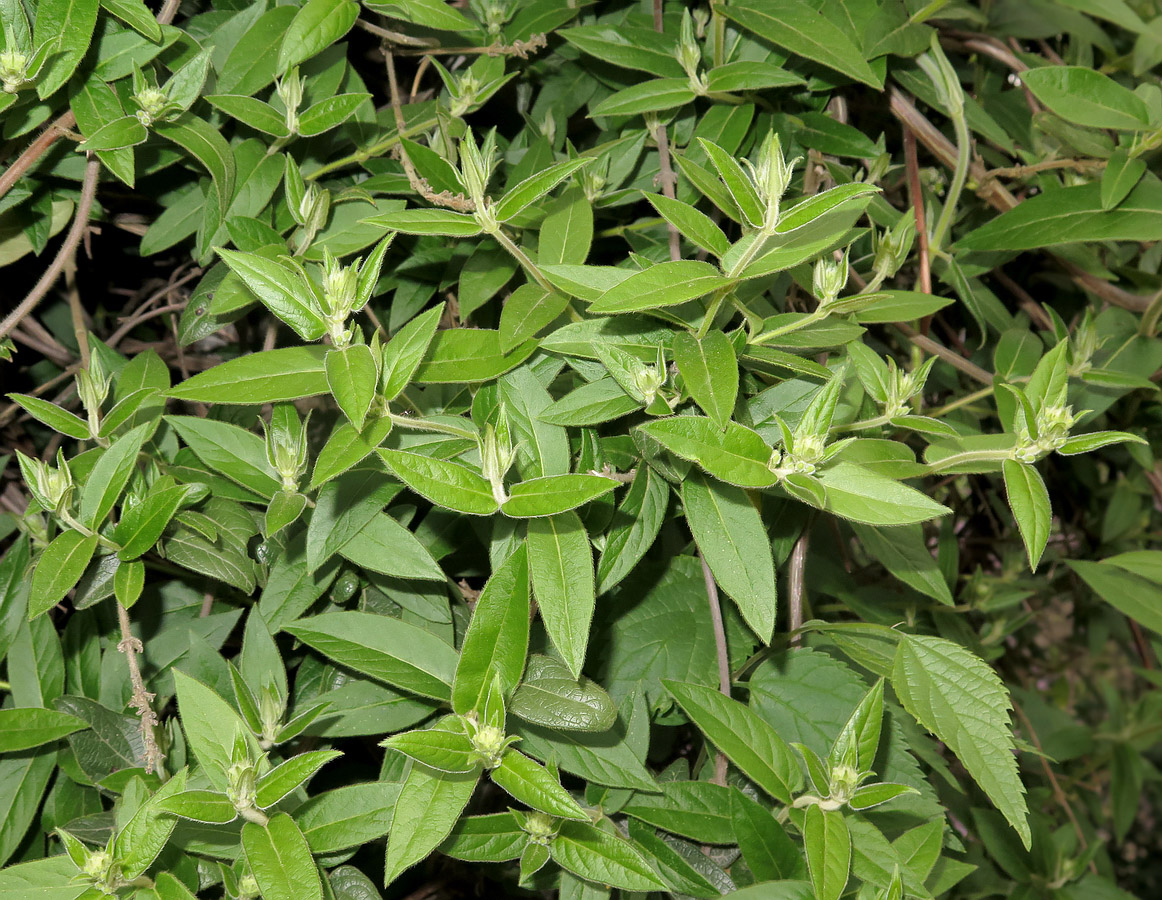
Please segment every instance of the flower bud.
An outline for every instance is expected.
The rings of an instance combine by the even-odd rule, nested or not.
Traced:
[[[1098,335],[1096,324],[1091,308],[1087,308],[1083,319],[1071,338],[1069,346],[1070,358],[1070,365],[1067,373],[1074,378],[1089,371],[1092,367],[1092,357],[1104,342]]]
[[[0,84],[4,92],[13,94],[18,92],[29,80],[27,72],[29,60],[27,56],[9,42],[9,46],[4,50],[0,52]]]
[[[548,845],[557,833],[557,823],[553,817],[543,812],[534,811],[526,814],[522,829],[529,837],[532,842],[537,844]]]
[[[89,368],[78,370],[75,379],[78,395],[88,416],[91,433],[95,436],[99,429],[101,408],[108,396],[112,380],[111,374],[106,372],[98,356],[91,356]]]
[[[483,205],[488,183],[495,166],[495,132],[489,132],[481,146],[477,147],[472,132],[469,128],[460,144],[460,151],[462,180],[469,195],[478,208]]]
[[[253,765],[249,762],[239,762],[231,765],[227,771],[227,786],[226,793],[228,798],[236,810],[249,810],[255,808],[256,800],[256,774]]]
[[[459,76],[455,78],[449,90],[451,97],[450,112],[453,117],[460,117],[469,112],[476,103],[477,98],[483,89],[484,85],[474,72],[469,69]]]
[[[168,95],[158,87],[147,85],[132,96],[132,100],[138,105],[139,109],[136,113],[136,117],[143,126],[148,127],[164,116],[169,105]]]
[[[504,751],[510,743],[502,728],[491,725],[482,725],[477,727],[470,737],[472,746],[481,761],[487,768],[494,768],[499,764]]]
[[[492,486],[493,494],[499,504],[508,499],[504,486],[504,477],[515,461],[516,452],[512,445],[506,414],[502,405],[496,429],[491,423],[486,424],[483,437],[479,443],[483,474]]]
[[[68,464],[62,452],[58,450],[58,467],[56,468],[38,459],[27,457],[17,449],[18,461],[26,484],[32,494],[45,510],[58,513],[66,507],[71,499],[73,488],[73,481]]]
[[[675,51],[675,57],[693,83],[697,83],[699,79],[699,69],[702,59],[702,53],[694,34],[694,23],[689,10],[684,10],[682,20],[679,39]]]
[[[238,885],[238,900],[253,900],[260,896],[260,889],[256,879],[252,874],[248,874],[239,879]]]
[[[848,265],[846,251],[839,260],[826,256],[821,258],[816,262],[813,273],[813,291],[821,306],[826,307],[833,306],[841,291],[845,288],[848,277]]]
[[[293,134],[297,134],[299,127],[298,111],[301,104],[306,80],[300,77],[298,67],[293,67],[289,73],[276,83],[276,92],[285,106],[285,123],[288,129]]]
[[[309,416],[300,423],[292,405],[288,415],[272,415],[272,422],[269,426],[263,421],[266,438],[266,450],[268,463],[282,478],[283,490],[292,492],[298,489],[298,480],[306,470],[307,456],[307,427]]]
[[[271,684],[263,687],[260,694],[258,711],[262,732],[261,737],[266,744],[272,744],[281,728],[286,706],[285,701]]]
[[[882,280],[895,274],[906,260],[911,249],[916,233],[914,216],[904,214],[892,229],[882,233],[874,231],[872,237],[874,258],[873,270]]]
[[[849,801],[862,780],[855,769],[847,765],[837,765],[830,772],[830,798],[836,801],[841,805]]]
[[[783,153],[780,140],[776,132],[770,131],[764,140],[759,153],[757,164],[750,167],[755,186],[766,207],[763,225],[764,229],[772,229],[777,225],[780,215],[780,202],[790,183],[797,158],[788,162]]]

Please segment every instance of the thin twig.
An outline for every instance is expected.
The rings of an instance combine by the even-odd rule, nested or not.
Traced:
[[[713,575],[700,550],[698,556],[701,566],[708,598],[715,642],[719,679],[719,691],[727,697],[731,697],[731,678],[728,651],[718,589]],[[714,781],[719,784],[726,785],[727,757],[719,750],[715,757],[715,770]]]
[[[916,225],[919,256],[919,289],[926,294],[932,294],[930,263],[926,217],[916,149],[916,137],[907,122],[902,122],[908,188],[911,198]]]
[[[4,196],[8,191],[47,150],[59,138],[71,130],[77,124],[74,115],[70,109],[52,122],[25,150],[0,177],[0,197]]]
[[[26,297],[0,324],[0,339],[6,337],[39,303],[55,283],[67,262],[73,255],[85,232],[95,194],[100,166],[99,160],[94,155],[87,161],[81,192],[72,226],[53,261]]]
[[[139,714],[141,732],[143,741],[143,762],[147,773],[155,771],[162,772],[162,766],[165,757],[157,743],[154,730],[159,724],[159,719],[151,704],[156,695],[147,691],[142,677],[138,659],[138,654],[143,652],[143,646],[140,640],[133,636],[128,612],[119,602],[116,603],[121,636],[118,649],[125,654],[130,676],[132,695],[128,705]]]
[[[454,194],[449,191],[435,192],[424,178],[416,172],[402,139],[397,147],[399,157],[411,187],[430,203],[462,212],[471,212],[474,208],[473,202],[462,194]],[[384,50],[385,63],[388,76],[391,105],[398,133],[402,136],[407,127],[403,116],[401,98],[395,68],[393,52]]]
[[[980,382],[991,386],[993,382],[993,376],[982,368],[940,344],[931,338],[916,331],[903,322],[894,324],[911,342],[927,352],[937,356],[962,372]]]

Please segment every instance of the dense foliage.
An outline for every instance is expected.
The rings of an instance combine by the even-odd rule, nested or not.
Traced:
[[[1162,8],[1157,0],[599,0],[184,0],[1,0],[0,263],[5,267],[0,541],[0,899],[301,900],[487,896],[815,898],[1155,898],[1162,889],[1158,772],[1162,566],[1159,374],[1162,363],[1162,184],[1150,169],[1162,142]]]

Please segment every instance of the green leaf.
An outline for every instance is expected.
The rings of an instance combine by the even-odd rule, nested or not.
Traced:
[[[903,525],[926,521],[949,513],[948,508],[932,500],[918,490],[879,474],[870,469],[850,463],[841,462],[824,469],[816,477],[826,490],[826,510],[854,521],[874,525]]]
[[[298,133],[304,137],[316,136],[337,127],[355,114],[359,107],[371,99],[371,95],[367,93],[346,93],[330,97],[313,104],[300,114]]]
[[[113,151],[138,145],[146,141],[148,137],[146,129],[135,116],[124,116],[106,123],[91,133],[83,143],[85,149],[92,152]]]
[[[246,488],[268,498],[281,488],[281,482],[267,460],[265,442],[259,436],[227,422],[190,416],[166,416],[165,420],[178,434],[203,463]]]
[[[415,382],[427,384],[445,384],[486,382],[493,380],[523,363],[536,350],[536,341],[528,340],[507,352],[501,351],[499,331],[461,328],[436,332],[426,359],[414,373]]]
[[[588,645],[589,629],[595,605],[594,577],[591,550],[585,528],[575,511],[529,520],[527,539],[531,580],[546,631],[574,677],[579,677]]]
[[[224,791],[228,784],[227,773],[234,760],[233,756],[236,745],[246,747],[251,759],[257,759],[261,752],[256,740],[244,722],[229,704],[207,685],[186,675],[179,670],[174,670],[174,681],[180,718],[188,741],[202,767],[202,772],[219,791]]]
[[[451,646],[430,632],[399,619],[362,612],[333,612],[299,620],[283,629],[339,664],[363,673],[386,683],[423,696],[445,701],[450,699],[450,689],[457,662],[457,655]]]
[[[602,294],[590,307],[590,312],[597,314],[618,314],[677,305],[702,296],[731,283],[716,267],[708,263],[691,260],[658,263],[630,276]]]
[[[1115,209],[1105,210],[1102,205],[1100,184],[1096,183],[1067,187],[1039,194],[1021,202],[1018,206],[992,219],[957,242],[956,248],[965,251],[994,251],[1013,252],[1062,244],[1113,240],[1136,241],[1162,241],[1162,182],[1146,179],[1133,189]]]
[[[553,291],[548,291],[536,284],[525,284],[517,288],[507,299],[501,312],[499,327],[500,349],[502,353],[508,353],[542,330],[559,316],[568,306],[568,298]],[[545,254],[542,238],[542,259]]]
[[[281,113],[269,104],[249,96],[233,94],[206,95],[205,99],[212,105],[251,128],[278,138],[285,138],[291,136],[284,117]]]
[[[453,858],[473,862],[504,862],[518,858],[529,842],[528,834],[521,828],[521,822],[513,812],[486,815],[461,818],[448,838],[440,847],[440,852]]]
[[[270,403],[300,399],[329,392],[324,363],[327,348],[319,346],[299,346],[251,353],[220,364],[197,374],[168,391],[166,395],[174,399],[196,402],[228,404],[249,404]]]
[[[261,809],[267,809],[281,800],[301,785],[305,783],[324,765],[342,755],[341,751],[331,750],[317,750],[300,753],[281,763],[260,778],[256,788],[256,805]]]
[[[232,272],[240,277],[248,289],[273,313],[293,328],[303,340],[314,341],[321,337],[327,328],[318,310],[318,301],[313,288],[299,270],[257,254],[221,249],[217,251]]]
[[[761,0],[736,1],[723,10],[723,14],[755,34],[789,51],[824,65],[877,89],[882,87],[883,82],[864,60],[864,56],[847,35],[803,0],[789,0],[774,6]]]
[[[334,349],[328,352],[324,360],[328,384],[337,404],[357,430],[361,430],[375,396],[378,378],[378,371],[371,348],[364,344],[354,344],[342,349]]]
[[[445,305],[441,304],[424,312],[406,324],[393,336],[384,349],[383,356],[383,368],[384,400],[389,401],[394,400],[410,382],[416,370],[422,361],[434,336]]]
[[[74,716],[48,709],[25,708],[0,710],[0,752],[6,753],[20,751],[55,741],[77,731],[90,727],[87,722]]]
[[[414,491],[438,506],[471,515],[488,515],[497,511],[499,505],[493,494],[491,484],[480,475],[463,465],[402,450],[379,449],[379,453],[396,476]]]
[[[950,588],[935,558],[926,546],[923,530],[919,525],[896,526],[889,528],[877,528],[854,523],[852,527],[872,558],[882,564],[896,577],[921,593],[949,606],[954,602]]]
[[[660,77],[681,78],[684,73],[674,54],[674,41],[644,28],[632,26],[586,25],[561,31],[559,35],[584,52],[617,66],[647,72]]]
[[[430,768],[444,773],[461,774],[473,773],[479,770],[480,762],[465,729],[463,720],[453,716],[439,721],[429,727],[394,735],[383,742],[383,746],[404,754]]]
[[[205,167],[213,181],[219,210],[224,215],[233,196],[236,172],[234,157],[229,146],[218,130],[202,119],[187,114],[177,121],[169,123],[155,123],[153,129],[159,135],[171,141],[189,153]]]
[[[284,73],[293,66],[312,58],[342,38],[354,25],[359,13],[359,5],[351,0],[308,0],[296,13],[286,33],[279,51],[277,69],[278,73]]]
[[[713,93],[722,92],[752,91],[804,84],[804,79],[794,73],[768,62],[740,60],[715,66],[707,72],[708,90]]]
[[[740,487],[757,488],[772,486],[778,480],[768,465],[771,458],[772,448],[757,432],[733,422],[729,422],[724,432],[711,419],[692,416],[675,416],[639,426],[640,430],[680,457],[697,463],[710,475],[720,480]]]
[[[731,810],[732,824],[738,845],[744,861],[759,881],[774,881],[789,880],[802,877],[804,865],[802,855],[777,819],[768,810],[736,788],[731,788]]]
[[[576,508],[615,489],[619,483],[605,476],[590,474],[571,474],[567,475],[553,475],[530,479],[512,485],[509,491],[509,499],[500,507],[506,515],[517,518],[531,518],[557,515]]]
[[[1146,103],[1133,92],[1092,68],[1081,66],[1042,66],[1021,72],[1021,80],[1039,101],[1055,113],[1068,121],[1087,127],[1138,130],[1144,129],[1149,126],[1151,116]]]
[[[477,25],[466,17],[457,9],[449,6],[441,0],[387,0],[374,0],[370,5],[385,15],[434,29],[466,33],[477,31]]]
[[[1130,442],[1142,444],[1146,443],[1144,438],[1138,435],[1125,432],[1111,431],[1103,431],[1072,436],[1056,451],[1061,454],[1067,456],[1091,452],[1098,449],[1120,443]]]
[[[552,404],[552,396],[541,384],[531,367],[522,366],[499,380],[499,400],[505,410],[512,437],[517,449],[517,467],[522,478],[535,479],[541,476],[566,476],[570,469],[570,453],[568,436],[565,429],[545,422],[540,417],[542,412]],[[548,483],[543,481],[539,487],[532,485],[519,491],[527,499],[542,489],[547,494],[561,494],[585,488],[583,483],[574,481],[572,485],[567,482]]]
[[[726,755],[743,773],[774,798],[789,805],[791,793],[799,782],[799,766],[790,748],[766,722],[744,705],[707,686],[664,680],[664,684],[694,723],[718,749]]]
[[[639,851],[630,842],[587,823],[566,821],[562,823],[557,837],[552,840],[549,846],[552,859],[565,870],[587,880],[616,887],[624,891],[647,891],[666,890],[666,886],[659,878]]]
[[[748,625],[764,643],[769,643],[774,631],[777,602],[775,565],[767,532],[758,512],[744,491],[730,485],[710,482],[699,473],[694,472],[682,483],[681,492],[686,519],[694,538],[716,581],[735,602]]]
[[[545,217],[542,223],[538,240],[538,261],[539,265],[583,264],[587,259],[593,237],[593,212],[591,204],[580,187],[573,186],[566,188],[558,198],[548,204]],[[519,287],[506,301],[506,311],[520,291]],[[503,335],[506,331],[502,312],[500,329]]]
[[[817,805],[811,805],[806,810],[803,828],[803,836],[808,868],[817,900],[839,900],[847,884],[850,871],[852,850],[850,834],[842,812],[836,810],[824,811]]]
[[[672,345],[675,362],[693,399],[724,430],[733,412],[738,390],[738,367],[733,344],[723,332],[712,331],[700,340],[687,332],[676,332]]]
[[[314,490],[360,463],[379,446],[391,431],[392,424],[390,418],[382,417],[367,422],[363,431],[356,431],[349,422],[339,422],[318,455],[312,472],[310,489]]]
[[[663,523],[669,500],[669,486],[658,472],[649,466],[638,467],[635,477],[618,510],[615,523],[608,533],[596,567],[597,593],[602,594],[614,587],[635,567],[655,541]]]
[[[447,838],[475,790],[477,775],[455,775],[437,772],[417,763],[413,763],[402,786],[394,808],[385,861],[385,884],[389,885],[405,870],[426,857]]]
[[[158,803],[158,810],[163,813],[196,822],[217,825],[227,824],[238,818],[238,813],[233,804],[224,793],[205,790],[187,790],[162,800]]]
[[[856,312],[855,317],[856,321],[862,324],[877,324],[910,321],[932,315],[955,302],[953,298],[940,297],[915,291],[890,290],[878,292],[879,298],[875,303]]]
[[[325,854],[368,843],[381,837],[387,832],[393,807],[400,791],[400,784],[381,782],[351,784],[316,795],[295,810],[295,818],[314,853]]]
[[[60,433],[78,440],[86,440],[91,437],[88,423],[74,414],[48,401],[29,395],[10,393],[7,397],[32,417]]]
[[[1162,612],[1157,601],[1158,584],[1132,572],[1118,568],[1108,560],[1100,563],[1078,560],[1069,560],[1067,564],[1103,599],[1124,614],[1157,633],[1162,633]]]
[[[645,81],[613,93],[591,108],[590,115],[594,117],[601,116],[629,116],[679,107],[693,101],[696,95],[685,78],[660,78]]]
[[[167,799],[184,791],[188,770],[182,769],[164,783],[156,792],[140,805],[125,824],[121,826],[116,838],[115,854],[125,879],[135,879],[144,873],[165,848],[177,822],[163,810],[162,805]]]
[[[615,419],[641,409],[641,403],[628,395],[618,382],[611,377],[604,377],[595,381],[586,383],[545,408],[538,416],[541,421],[562,426],[591,426]]]
[[[31,43],[37,48],[51,41],[54,49],[36,78],[37,95],[43,100],[51,96],[66,83],[90,47],[99,10],[99,0],[44,0],[35,7],[36,14]]]
[[[943,638],[905,635],[898,645],[892,676],[892,686],[905,709],[950,748],[1012,826],[1028,849],[1031,843],[1023,786],[1018,775],[1008,714],[1011,704],[1005,687],[993,669],[965,648]]]
[[[719,226],[703,213],[685,202],[656,194],[644,193],[645,197],[664,219],[695,245],[708,251],[719,258],[723,257],[729,249],[730,243]]]
[[[159,43],[162,39],[162,32],[157,21],[152,13],[141,0],[101,0],[102,7],[152,41]]]
[[[365,223],[408,234],[425,235],[440,235],[454,237],[472,237],[482,233],[482,229],[473,216],[440,209],[409,209],[370,217],[363,220]]]
[[[70,529],[58,535],[41,553],[32,575],[28,604],[28,618],[33,619],[43,614],[60,602],[81,577],[95,553],[98,539],[96,534],[86,535]]]
[[[66,854],[21,863],[0,870],[0,900],[75,900],[91,890],[87,885],[72,882],[72,878],[77,874],[77,866]]]
[[[538,200],[577,171],[593,161],[593,157],[581,157],[574,159],[561,161],[530,176],[509,189],[494,205],[494,214],[499,222],[505,222],[514,217],[530,205]]]
[[[559,817],[569,819],[588,820],[588,814],[547,769],[515,749],[510,748],[504,754],[498,766],[490,770],[490,776],[495,783],[520,802],[534,809]]]
[[[453,710],[462,715],[482,707],[494,673],[499,677],[502,689],[510,694],[522,680],[529,641],[529,572],[526,546],[522,543],[492,574],[475,604],[467,630],[464,636],[455,673],[451,697]]]
[[[1047,544],[1052,524],[1052,512],[1048,491],[1040,475],[1034,467],[1010,459],[1003,462],[1002,469],[1008,502],[1022,536],[1027,552],[1031,570],[1035,570]]]
[[[184,487],[172,487],[164,490],[152,492],[139,504],[125,511],[114,532],[114,538],[121,546],[117,556],[124,562],[134,560],[146,553],[155,545],[176,513],[188,496],[188,490]]]
[[[616,720],[617,710],[612,698],[596,683],[585,677],[577,678],[560,662],[554,658],[536,654],[529,661],[527,673],[509,703],[509,712],[525,721],[560,731],[582,731],[603,732],[612,727]]]
[[[736,843],[731,816],[731,789],[711,782],[687,781],[662,782],[660,794],[637,794],[620,810],[625,814],[670,832],[701,843],[728,845]]]
[[[1130,158],[1126,149],[1120,148],[1110,157],[1102,174],[1100,196],[1102,208],[1107,211],[1118,206],[1141,180],[1147,169],[1145,161],[1138,157]]]
[[[446,578],[439,565],[415,535],[386,513],[378,513],[361,530],[343,544],[339,551],[346,559],[368,570],[395,577],[442,581]]]
[[[249,868],[258,884],[264,900],[323,900],[323,892],[319,874],[304,836],[292,818],[283,811],[273,815],[265,826],[250,822],[243,824],[241,839],[242,850]]]
[[[151,435],[157,425],[152,421],[137,427],[118,438],[102,455],[90,473],[81,494],[80,521],[89,528],[99,527],[118,500],[130,477],[136,470],[137,456],[146,439]]]

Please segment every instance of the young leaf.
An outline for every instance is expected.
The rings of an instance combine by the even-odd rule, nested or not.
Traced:
[[[578,677],[584,662],[595,601],[592,555],[585,527],[575,512],[564,512],[556,515],[529,520],[527,541],[531,580],[546,631],[574,677]]]
[[[406,451],[381,449],[378,451],[394,474],[409,487],[438,506],[471,515],[489,515],[499,508],[490,483],[482,476],[462,465]]]
[[[1031,569],[1035,571],[1048,540],[1052,523],[1052,512],[1048,491],[1040,475],[1034,467],[1010,459],[1003,462],[1002,470],[1008,501],[1025,545]]]
[[[724,430],[733,413],[738,391],[738,366],[733,344],[723,332],[711,331],[704,338],[699,339],[684,331],[675,334],[673,341],[674,360],[690,394],[707,415]]]
[[[371,348],[364,344],[353,344],[343,349],[334,349],[328,352],[325,358],[325,369],[330,390],[340,408],[357,430],[361,431],[375,395],[379,373]]]
[[[603,294],[590,305],[590,312],[597,314],[617,314],[677,305],[702,296],[731,283],[716,267],[704,262],[688,260],[659,263],[634,274]]]
[[[803,837],[808,869],[817,900],[839,900],[849,879],[852,851],[850,834],[842,811],[824,811],[817,804],[807,807],[803,828]]]
[[[697,463],[710,475],[720,480],[741,487],[758,488],[772,486],[778,479],[768,466],[773,449],[758,433],[738,423],[729,422],[724,432],[711,419],[695,416],[675,416],[639,426],[640,430],[680,457]]]
[[[745,492],[730,485],[709,482],[701,473],[694,472],[682,483],[681,494],[687,522],[698,546],[716,580],[735,602],[748,625],[764,643],[769,642],[774,631],[777,598],[776,577],[771,545],[761,518]]]
[[[89,727],[88,723],[81,719],[55,710],[27,708],[0,710],[0,752],[6,753],[20,751],[55,741],[75,732]]]
[[[284,627],[288,632],[336,662],[389,684],[420,695],[448,701],[458,655],[450,646],[430,632],[398,619],[361,612],[348,611],[328,613],[300,620]]]
[[[553,860],[565,870],[587,880],[616,887],[624,891],[651,891],[666,890],[666,886],[635,847],[627,841],[587,823],[566,821],[561,823],[558,835],[550,842],[549,849]]]
[[[554,816],[568,819],[587,820],[588,815],[569,793],[547,769],[515,749],[509,748],[504,754],[498,766],[490,770],[490,776],[496,784],[521,803]]]
[[[279,51],[277,69],[278,73],[285,73],[288,69],[313,57],[343,37],[355,23],[359,13],[358,4],[349,0],[309,0],[297,12],[286,33]]]
[[[33,619],[43,614],[60,602],[81,577],[95,553],[98,539],[96,534],[85,535],[70,528],[57,536],[42,552],[33,571],[28,602],[28,618]]]
[[[463,640],[454,676],[451,699],[453,710],[462,715],[481,707],[494,673],[499,676],[502,688],[510,694],[517,686],[524,671],[529,639],[529,578],[527,548],[523,543],[491,575],[473,609],[472,616]]]
[[[225,362],[193,376],[167,392],[167,396],[175,399],[206,403],[239,404],[271,403],[301,399],[327,393],[329,389],[324,361],[328,349],[318,346],[299,346],[252,353]]]
[[[249,821],[242,826],[241,845],[248,866],[258,884],[264,900],[323,900],[323,892],[318,869],[315,864],[305,837],[292,818],[282,811],[273,815],[265,826]]]
[[[797,786],[800,777],[798,763],[789,747],[768,724],[749,708],[709,687],[663,679],[664,685],[691,719],[714,745],[730,759],[743,773],[774,798],[789,805],[791,793]]]
[[[557,515],[576,508],[613,490],[619,485],[616,481],[604,476],[592,474],[570,474],[566,475],[550,475],[526,480],[513,485],[509,490],[509,499],[500,507],[506,515],[516,518],[532,518]]]
[[[478,779],[477,774],[457,775],[437,772],[417,763],[412,763],[394,808],[385,861],[385,884],[389,885],[405,870],[426,857],[447,838],[473,793]]]

